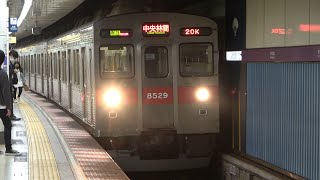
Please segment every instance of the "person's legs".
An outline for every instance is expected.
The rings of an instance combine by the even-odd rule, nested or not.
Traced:
[[[17,91],[17,87],[13,87],[14,91],[13,89],[13,99],[15,103],[16,101],[16,97]]]
[[[20,97],[22,93],[23,89],[23,87],[19,87],[18,98],[18,102],[20,102]]]
[[[20,97],[22,93],[23,89],[23,87],[19,87],[19,90],[18,97]]]
[[[11,114],[10,119],[16,121],[20,120],[22,118],[18,118],[14,115],[13,110],[13,103],[12,101],[11,106],[12,111]],[[14,92],[10,91],[11,97],[14,97],[12,95],[14,94],[12,93]],[[12,84],[11,87],[13,87]]]
[[[12,149],[11,136],[12,124],[10,118],[6,116],[7,110],[5,109],[0,109],[0,117],[2,120],[4,127],[4,133],[5,145],[6,149],[5,154],[8,156],[19,156],[23,154],[17,151]]]
[[[13,101],[13,90],[12,91],[11,89],[10,94],[12,98],[12,101]],[[11,108],[12,110],[13,111],[13,103],[11,104]],[[11,115],[12,116],[13,116],[13,112],[12,112]],[[12,88],[14,87],[12,86],[11,86]]]
[[[0,117],[2,120],[4,127],[4,137],[6,150],[8,150],[12,149],[11,138],[11,131],[12,125],[10,119],[6,116],[7,110],[5,109],[0,109]]]

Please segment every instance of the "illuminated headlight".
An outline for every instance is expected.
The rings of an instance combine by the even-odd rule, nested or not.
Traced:
[[[207,101],[209,98],[209,92],[207,88],[199,88],[196,92],[195,97],[196,95],[196,98],[200,101]]]
[[[105,93],[103,98],[106,105],[110,107],[114,107],[118,106],[121,102],[121,95],[119,90],[115,89],[111,89],[109,90]]]

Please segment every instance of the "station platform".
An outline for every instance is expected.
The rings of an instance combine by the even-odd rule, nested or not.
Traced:
[[[103,148],[98,144],[92,136],[88,133],[74,120],[66,113],[58,107],[48,101],[44,98],[32,92],[23,92],[20,103],[14,103],[14,114],[22,119],[18,121],[12,121],[12,141],[13,149],[17,150],[23,154],[20,156],[7,156],[4,154],[0,154],[0,179],[13,180],[27,179],[34,180],[40,180],[44,179],[49,180],[56,180],[61,179],[65,180],[94,179],[106,179],[111,180],[129,179],[126,175]],[[0,132],[0,150],[5,151],[3,132]]]

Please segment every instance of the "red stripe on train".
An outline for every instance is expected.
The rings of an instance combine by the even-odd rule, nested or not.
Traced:
[[[122,89],[123,97],[124,104],[129,105],[137,105],[138,103],[138,92],[136,88],[125,88],[127,89]]]
[[[182,86],[178,87],[178,103],[181,104],[188,104],[192,103],[199,102],[195,96],[196,92],[200,87],[199,87]],[[216,100],[218,97],[218,87],[216,86],[200,86],[203,88],[207,88],[209,92],[209,97],[208,102]]]
[[[119,91],[121,95],[121,104],[124,105],[137,105],[138,103],[138,93],[137,88],[120,88]],[[97,91],[97,94],[96,101],[98,105],[104,105],[105,103],[103,97],[104,99],[104,95],[108,89],[103,90]]]

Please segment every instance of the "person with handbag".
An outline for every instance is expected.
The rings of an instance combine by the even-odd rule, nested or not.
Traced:
[[[14,89],[13,98],[15,103],[20,102],[20,97],[22,93],[22,90],[25,84],[25,80],[23,72],[23,70],[20,65],[19,63],[15,63],[15,66],[13,80],[16,78],[18,80],[14,81],[13,82]],[[18,98],[17,95],[17,90],[19,90],[18,93]]]
[[[11,94],[12,90],[7,73],[1,68],[0,69],[0,117],[3,123],[4,129],[4,134],[5,146],[6,150],[5,153],[7,156],[19,156],[23,154],[13,149],[12,148],[11,134],[12,128],[12,124],[9,117],[10,117],[12,110],[12,98]],[[0,67],[3,63],[5,58],[5,54],[1,49],[0,51]],[[2,150],[1,152],[0,150],[0,154],[3,154]]]

